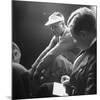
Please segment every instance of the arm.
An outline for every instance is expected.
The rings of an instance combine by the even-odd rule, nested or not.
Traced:
[[[35,70],[37,65],[38,65],[41,60],[46,54],[46,53],[51,49],[47,47],[39,56],[33,64],[32,67],[33,70]]]
[[[44,72],[45,74],[46,70],[46,68],[47,70],[50,65],[52,68],[52,64],[57,56],[61,54],[65,51],[70,50],[73,46],[74,45],[73,42],[72,38],[69,34],[68,36],[61,37],[60,41],[55,45],[57,46],[55,46],[50,50],[48,50],[50,51],[46,53],[46,54],[40,61],[36,67],[36,69],[34,73],[34,76],[36,76],[40,77],[41,76],[41,72]],[[45,71],[43,71],[44,69]]]
[[[55,36],[52,39],[48,47],[40,55],[37,59],[34,64],[31,66],[35,68],[41,60],[46,54],[48,55],[48,54],[53,54],[53,55],[57,56],[63,52],[67,51],[68,50],[72,49],[75,46],[75,43],[73,41],[72,37],[69,35],[61,37],[60,40],[59,40],[59,37],[57,37]],[[59,41],[59,43],[57,43]],[[49,53],[47,54],[47,53]],[[56,44],[57,44],[57,45]],[[55,46],[56,45],[56,46]]]
[[[36,69],[37,65],[38,67],[39,61],[40,63],[42,59],[47,53],[48,52],[56,45],[58,41],[58,37],[54,36],[53,37],[50,42],[48,46],[46,48],[39,56],[33,64],[31,69],[30,70],[31,73],[33,74]]]
[[[43,69],[47,67],[47,65],[51,64],[58,55],[63,54],[61,53],[65,51],[65,48],[67,51],[67,47],[69,50],[68,46],[69,47],[68,45],[70,44],[67,45],[66,43],[57,43],[57,45],[55,47],[48,51],[44,57],[43,56],[41,60],[40,58],[39,64],[38,62],[36,68],[38,71]]]

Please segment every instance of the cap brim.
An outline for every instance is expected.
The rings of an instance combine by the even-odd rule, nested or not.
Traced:
[[[48,26],[53,24],[59,22],[58,20],[54,21],[49,21],[45,23],[45,26]]]

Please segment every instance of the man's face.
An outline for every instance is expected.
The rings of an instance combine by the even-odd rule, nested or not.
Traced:
[[[89,47],[90,44],[93,38],[93,36],[90,36],[88,32],[84,31],[80,31],[77,33],[76,34],[73,28],[74,26],[74,24],[72,25],[70,25],[70,31],[73,37],[76,41],[77,46],[81,49],[87,49],[85,48]]]
[[[74,39],[76,40],[76,43],[78,47],[81,49],[85,49],[87,47],[87,44],[88,44],[88,37],[85,36],[86,35],[86,32],[84,33],[84,36],[82,32],[75,33],[74,29],[73,28],[74,27],[74,22],[71,22],[71,24],[69,24],[69,26],[68,26],[70,28],[70,31]],[[85,37],[84,37],[85,36]]]
[[[21,54],[19,50],[17,48],[13,48],[15,49],[11,52],[13,53],[12,57],[13,57],[12,61],[18,63],[20,63]]]
[[[58,36],[62,35],[64,31],[64,27],[62,23],[63,22],[60,22],[50,25],[51,30],[52,30],[54,35]]]

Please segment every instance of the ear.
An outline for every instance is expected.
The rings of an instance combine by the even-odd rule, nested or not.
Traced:
[[[85,37],[86,39],[87,35],[86,31],[80,31],[80,37],[84,39]]]

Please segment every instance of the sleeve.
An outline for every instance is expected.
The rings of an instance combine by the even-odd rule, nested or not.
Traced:
[[[87,81],[87,85],[85,91],[85,93],[86,95],[91,94],[96,94],[96,84],[97,86],[96,81],[96,77],[97,79],[96,74],[96,62],[95,62],[91,64],[88,70]]]
[[[62,50],[62,48],[65,46],[62,44],[58,44],[48,52],[40,61],[36,67],[36,69],[33,76],[35,79],[39,79],[39,78],[41,75],[42,74],[41,71],[45,70],[45,72],[48,67],[52,67],[53,62],[56,57],[60,54],[61,54]]]

